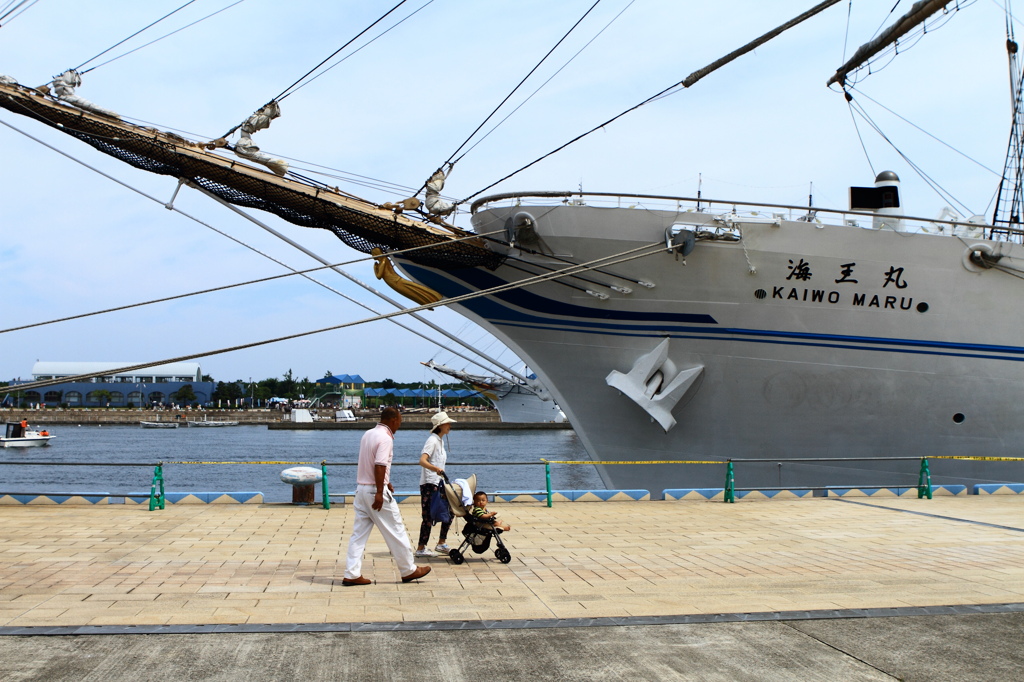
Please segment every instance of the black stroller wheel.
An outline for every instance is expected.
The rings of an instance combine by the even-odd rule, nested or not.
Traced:
[[[449,556],[454,564],[462,564],[465,560],[461,552],[457,549],[450,549]]]
[[[495,555],[501,563],[506,564],[511,561],[511,554],[505,547],[501,547],[495,550]]]

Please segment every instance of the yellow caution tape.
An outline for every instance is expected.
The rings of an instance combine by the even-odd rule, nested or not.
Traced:
[[[988,461],[1009,461],[1024,462],[1024,458],[1018,457],[994,457],[972,456],[929,456],[922,459],[942,459],[965,460]]]
[[[726,461],[704,461],[682,460],[644,461],[574,461],[552,460],[541,459],[544,463],[567,464],[615,465],[654,464],[726,464]]]

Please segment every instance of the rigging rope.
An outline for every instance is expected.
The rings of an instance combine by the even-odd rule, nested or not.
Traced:
[[[628,9],[637,1],[635,0],[630,0],[630,2],[618,13],[579,50],[546,80],[517,106],[464,152],[455,162],[456,163],[464,157],[477,146],[490,136],[499,127],[520,109],[566,68],[586,49],[599,37]]]
[[[856,112],[852,103],[852,96],[847,94],[847,100],[848,110],[860,144],[870,168],[872,177],[877,177],[877,173],[875,170],[862,133],[861,133],[856,116]]]
[[[406,21],[414,16],[431,4],[435,0],[428,0],[427,2],[408,15],[374,37],[351,53],[347,55],[308,80],[304,83],[288,93],[289,95],[302,88],[319,78],[388,33],[402,24]]]
[[[665,246],[663,242],[654,242],[557,271],[454,297],[446,298],[431,303],[332,326],[235,346],[134,365],[57,379],[36,381],[17,385],[16,390],[32,390],[61,383],[78,382],[95,377],[132,372],[150,367],[192,360],[305,337],[377,321],[420,312],[438,307],[451,305],[485,296],[489,296],[590,270],[599,265],[613,265],[664,252]]]
[[[12,0],[0,9],[0,25],[4,25],[4,22],[8,23],[35,4],[38,0]]]
[[[197,0],[188,0],[188,2],[134,33],[79,65],[72,70],[78,71],[87,64],[119,46],[134,37],[140,34],[176,13],[195,2]]]
[[[246,0],[236,0],[235,2],[162,36],[140,46],[128,51],[79,73],[85,74],[131,54],[182,31],[202,22],[245,1]]]
[[[944,146],[971,162],[997,176],[1001,176],[1000,173],[992,169],[929,132],[925,130],[873,98],[852,86],[847,89],[856,91],[859,95],[864,97],[919,131],[930,137]]]
[[[319,266],[261,278],[149,300],[75,315],[38,322],[0,330],[1,334],[69,321],[161,303],[257,284],[288,278],[297,275],[304,275],[314,272],[375,260],[373,255],[333,264]],[[200,220],[178,210],[184,216],[191,219],[248,248],[282,266],[291,269],[290,267],[268,255],[261,252]],[[431,245],[412,247],[398,251],[388,252],[388,257],[431,247]],[[359,304],[359,302],[315,280],[310,280],[346,298],[352,302]],[[452,241],[475,239],[482,235],[473,234]],[[496,234],[504,229],[485,234]],[[377,311],[370,309],[372,313]]]
[[[456,206],[462,204],[573,144],[643,106],[668,94],[673,90],[689,88],[704,77],[739,57],[751,51],[787,30],[812,17],[841,0],[825,0],[814,7],[795,18],[776,28],[699,70],[692,73],[683,81],[676,83],[578,136],[478,191],[455,203]]]
[[[917,173],[926,184],[944,200],[958,205],[968,216],[977,214],[958,200],[948,191],[926,173],[901,150],[895,144],[881,129],[855,100],[850,100],[850,105],[853,111],[856,111],[875,132],[892,147],[895,152],[907,163],[909,167]]]
[[[416,14],[435,0],[430,0],[413,12],[375,37],[352,53],[305,82],[302,81],[347,47],[408,0],[401,0],[401,2],[375,21],[283,91],[276,97],[272,99],[259,110],[255,116],[272,105],[276,107],[279,102],[326,73]],[[220,139],[226,142],[226,138],[245,125],[246,121],[242,121],[222,135]],[[270,116],[271,120],[280,115],[279,108],[276,116]]]
[[[61,150],[30,135],[10,124],[0,119],[1,124],[17,132],[81,165],[150,200],[160,204],[186,217],[256,253],[287,269],[291,270],[293,274],[300,274],[307,279],[316,284],[377,315],[377,310],[327,285],[312,278],[307,275],[297,271],[286,264],[232,236],[185,212],[172,205],[168,206],[166,203],[131,186],[104,172],[99,170]],[[395,320],[389,320],[393,323],[412,333],[433,343],[438,344],[436,340]],[[489,371],[494,371],[494,370],[476,359],[470,358],[453,349],[449,349],[455,354],[472,363]],[[419,248],[428,248],[429,245],[422,247],[414,247],[400,251],[393,252],[397,254],[405,253],[417,250]],[[467,237],[458,239],[471,239],[477,237],[485,237],[493,233],[486,233],[483,235],[467,235]],[[429,326],[432,324],[414,315],[414,319],[423,322]],[[361,259],[359,260],[370,260],[372,257]],[[334,267],[336,266],[325,265],[325,267]],[[39,326],[37,325],[27,325],[30,326]],[[16,329],[26,328],[20,327]],[[84,317],[84,315],[77,317]]]
[[[477,127],[467,138],[449,157],[442,166],[457,163],[461,158],[451,161],[469,142],[511,97],[569,36],[599,4],[602,0],[597,0],[556,43],[544,56],[523,78]]]
[[[271,101],[280,101],[302,86],[298,86],[301,82],[363,35],[408,1],[409,0],[401,0],[401,1],[351,39],[322,61],[289,86]]]

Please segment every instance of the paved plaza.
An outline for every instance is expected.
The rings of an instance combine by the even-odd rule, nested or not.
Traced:
[[[506,536],[514,558],[506,566],[487,554],[455,566],[445,558],[429,559],[433,572],[420,582],[403,585],[378,534],[373,534],[363,574],[376,582],[366,587],[342,587],[343,556],[353,510],[279,505],[182,505],[152,512],[133,506],[0,506],[0,679],[14,681],[125,682],[156,677],[223,682],[346,679],[417,682],[463,680],[736,680],[1015,680],[1024,664],[1024,496],[973,496],[945,498],[712,502],[515,503],[494,506],[515,528]],[[402,505],[408,526],[416,528],[418,505]]]
[[[514,528],[505,537],[512,553],[512,563],[500,564],[489,551],[456,566],[443,556],[427,560],[434,571],[419,583],[403,584],[377,531],[368,546],[363,575],[375,581],[367,587],[342,587],[344,555],[353,515],[351,507],[336,505],[331,509],[285,505],[178,505],[151,512],[135,506],[0,506],[0,627],[225,624],[350,623],[630,617],[1024,603],[1024,496],[963,496],[932,499],[754,501],[731,504],[704,502],[627,502],[494,505]],[[419,505],[401,505],[409,528],[417,528]]]

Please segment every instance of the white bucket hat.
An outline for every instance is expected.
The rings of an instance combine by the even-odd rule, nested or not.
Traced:
[[[431,422],[434,429],[441,425],[449,423],[456,423],[456,420],[451,419],[446,412],[440,411],[431,416]]]

